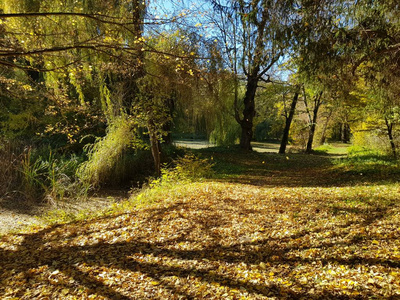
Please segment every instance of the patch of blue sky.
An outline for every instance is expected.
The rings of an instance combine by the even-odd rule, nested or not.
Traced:
[[[206,0],[190,1],[192,0],[150,0],[147,7],[147,16],[152,22],[158,25],[153,27],[159,32],[175,31],[181,29],[194,32],[206,39],[210,39],[219,43],[223,42],[219,39],[220,33],[218,29],[215,25],[215,17],[214,10],[210,2]],[[271,77],[280,81],[288,81],[293,71],[285,67],[290,58],[288,55],[282,57],[276,65],[271,70]],[[222,48],[228,49],[233,47],[228,46]],[[239,50],[241,45],[236,45]]]

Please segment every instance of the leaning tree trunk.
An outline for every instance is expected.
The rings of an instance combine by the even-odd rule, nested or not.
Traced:
[[[279,154],[284,154],[286,150],[287,142],[288,144],[289,133],[291,125],[295,111],[296,106],[299,94],[299,91],[296,91],[292,101],[291,106],[289,113],[289,114],[286,118],[285,126],[281,143],[279,151]]]
[[[387,132],[391,147],[393,156],[396,160],[397,156],[396,145],[395,146],[393,135],[393,123],[389,122],[388,118],[386,116],[385,119],[385,123],[387,128]]]

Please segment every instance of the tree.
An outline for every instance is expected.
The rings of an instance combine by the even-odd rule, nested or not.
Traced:
[[[346,53],[348,61],[353,61],[353,73],[362,78],[369,87],[367,93],[370,100],[366,107],[373,110],[377,120],[376,125],[383,127],[390,145],[391,153],[396,159],[397,153],[395,138],[395,125],[397,124],[399,103],[398,96],[399,92],[398,83],[400,80],[400,23],[399,19],[400,15],[400,7],[397,1],[386,0],[384,1],[361,1],[353,7],[353,12],[354,16],[353,20],[354,26],[350,29],[343,32],[341,42],[348,47]]]
[[[312,97],[312,108],[309,107],[309,103],[307,94],[304,88],[303,91],[303,100],[306,108],[306,112],[308,117],[309,126],[309,130],[308,139],[306,147],[306,153],[312,153],[313,144],[315,133],[316,128],[319,109],[323,102],[322,99],[323,91],[319,91],[315,93]]]
[[[308,120],[308,139],[306,145],[306,152],[311,154],[315,135],[318,116],[319,111],[323,102],[341,101],[345,101],[348,96],[349,88],[352,84],[352,78],[348,75],[351,68],[344,54],[346,50],[339,42],[341,33],[349,27],[351,23],[349,19],[350,4],[340,0],[338,1],[302,1],[298,11],[302,16],[299,21],[299,25],[295,29],[295,38],[293,42],[293,53],[292,62],[297,68],[299,80],[304,86],[303,94],[305,109]],[[325,136],[330,115],[328,112],[328,118],[326,118],[322,135]],[[311,97],[312,106],[310,102]]]
[[[116,117],[125,114],[131,115],[133,107],[143,109],[142,113],[147,114],[147,124],[152,152],[154,157],[156,171],[159,175],[160,159],[158,145],[158,125],[161,123],[155,120],[156,110],[147,105],[149,97],[144,96],[138,85],[142,78],[146,75],[145,60],[145,52],[157,51],[148,45],[144,34],[145,2],[136,0],[122,1],[111,3],[107,1],[100,1],[95,4],[91,1],[67,3],[61,6],[55,3],[49,5],[36,1],[25,0],[1,3],[4,12],[1,16],[5,33],[3,47],[0,48],[0,64],[32,72],[46,72],[45,79],[46,86],[58,95],[79,99],[78,107],[86,110],[90,115],[87,87],[92,84],[98,88],[97,95],[92,99],[100,99],[99,105],[102,109],[109,126]],[[22,26],[26,34],[19,34]],[[74,95],[66,91],[71,90]],[[142,105],[137,104],[142,100]]]
[[[288,110],[287,110],[285,105],[285,111],[284,109],[285,126],[283,132],[283,133],[280,146],[279,151],[280,154],[284,154],[286,151],[286,147],[288,143],[289,139],[289,133],[291,125],[295,112],[296,107],[300,92],[300,87],[297,85],[294,92],[293,98],[290,105],[290,109]]]
[[[212,2],[216,10],[219,14],[218,19],[218,27],[226,46],[227,50],[232,49],[233,53],[230,53],[230,67],[235,75],[243,75],[245,83],[245,90],[243,98],[243,109],[241,117],[237,105],[235,109],[235,116],[237,121],[241,126],[241,130],[240,147],[244,150],[251,150],[251,142],[253,135],[253,121],[256,112],[255,105],[255,99],[259,83],[260,81],[269,82],[270,74],[268,74],[277,63],[283,56],[289,45],[289,41],[291,37],[291,25],[293,25],[294,9],[292,1],[267,1],[263,0],[253,1],[231,1],[225,2],[214,0]],[[237,61],[239,61],[242,68],[241,74],[237,74]],[[224,25],[226,19],[231,26],[230,28]]]

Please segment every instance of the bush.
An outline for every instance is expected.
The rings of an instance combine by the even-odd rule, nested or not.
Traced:
[[[192,153],[189,153],[173,161],[174,167],[170,168],[164,167],[161,172],[162,174],[160,178],[156,179],[151,182],[151,186],[157,185],[161,183],[176,183],[182,181],[190,181],[199,180],[212,177],[214,175],[213,166],[207,159],[202,159]]]
[[[167,191],[173,190],[177,193],[180,188],[176,189],[177,185],[183,189],[190,183],[196,181],[200,181],[205,178],[209,178],[214,175],[213,166],[207,159],[202,159],[196,156],[192,152],[172,161],[173,167],[164,167],[161,172],[162,172],[161,178],[151,179],[147,188],[142,189],[139,195],[133,197],[133,205],[145,205],[149,203],[158,201],[167,198]]]
[[[115,174],[115,170],[119,170],[123,173],[126,163],[124,160],[125,154],[129,148],[132,148],[134,141],[136,141],[134,132],[132,129],[132,125],[126,117],[119,117],[110,125],[106,136],[98,140],[95,144],[88,147],[88,160],[82,164],[78,170],[78,176],[83,183],[91,185],[95,187],[99,187],[112,180]]]
[[[21,177],[19,172],[21,164],[23,148],[21,146],[4,139],[0,139],[0,198],[10,193],[16,189],[20,184]]]
[[[83,159],[74,154],[70,156],[63,156],[57,157],[50,151],[47,157],[40,156],[36,157],[31,149],[29,149],[23,156],[22,162],[20,167],[20,171],[22,175],[22,183],[20,192],[24,194],[25,198],[33,200],[39,200],[45,198],[50,202],[62,200],[67,196],[73,196],[77,197],[86,195],[87,188],[78,181],[75,175],[76,171],[81,163]]]

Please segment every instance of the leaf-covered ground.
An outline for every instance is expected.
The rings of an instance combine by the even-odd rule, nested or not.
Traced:
[[[237,155],[207,153],[217,164],[220,174],[231,173],[212,181],[181,184],[154,193],[155,203],[123,213],[112,213],[99,218],[33,229],[24,233],[3,236],[0,240],[0,299],[400,299],[400,210],[399,205],[400,187],[397,183],[382,181],[382,174],[374,178],[333,169],[328,157],[293,155],[289,157],[267,154]]]

